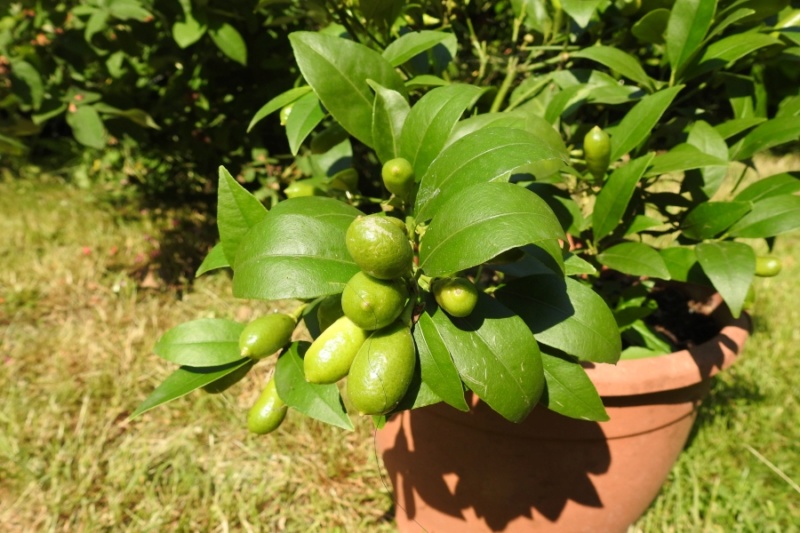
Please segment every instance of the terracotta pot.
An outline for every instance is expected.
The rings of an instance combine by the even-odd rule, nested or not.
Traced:
[[[600,365],[587,369],[605,404],[611,420],[602,423],[574,420],[537,407],[521,425],[508,422],[478,400],[467,414],[441,404],[404,413],[390,420],[376,438],[395,491],[397,528],[402,532],[457,533],[493,531],[542,531],[608,533],[623,532],[642,515],[659,491],[686,442],[699,405],[710,386],[710,377],[734,363],[749,333],[749,320],[745,315],[736,321],[729,317],[718,336],[698,347],[655,358],[622,361],[616,365]]]

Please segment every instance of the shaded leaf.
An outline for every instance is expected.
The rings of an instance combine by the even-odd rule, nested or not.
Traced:
[[[546,384],[546,391],[542,398],[541,403],[552,411],[573,418],[594,421],[605,421],[609,418],[602,401],[594,385],[581,365],[548,354],[542,349],[542,359]]]
[[[316,95],[311,92],[302,96],[295,101],[286,121],[286,132],[292,154],[296,156],[303,142],[322,120],[326,116]]]
[[[734,201],[744,201],[757,202],[761,200],[775,196],[791,195],[800,192],[800,178],[797,173],[782,173],[775,175],[762,178],[749,185],[735,196]]]
[[[695,248],[697,258],[704,272],[725,301],[734,317],[739,317],[748,291],[755,273],[755,254],[751,246],[743,243],[727,241],[709,242],[698,244]]]
[[[653,159],[654,154],[650,153],[642,157],[631,161],[627,164],[614,170],[597,196],[592,215],[592,223],[594,234],[594,241],[597,242],[605,236],[611,233],[618,225],[641,178]]]
[[[312,90],[309,86],[303,86],[290,89],[273,98],[260,108],[253,117],[247,129],[247,133],[260,121],[267,116],[294,102]]]
[[[572,53],[570,57],[586,58],[604,65],[610,69],[631,80],[649,91],[653,91],[654,85],[653,80],[647,75],[636,57],[629,54],[615,47],[601,45],[585,48],[577,52]]]
[[[615,129],[611,139],[612,148],[611,155],[611,162],[615,161],[623,155],[637,147],[650,135],[651,131],[683,86],[676,86],[658,92],[645,97],[630,110]]]
[[[230,264],[226,258],[221,242],[216,244],[206,256],[201,264],[198,268],[194,277],[198,277],[210,271],[222,268],[230,267]]]
[[[703,202],[689,212],[681,223],[681,232],[686,236],[692,239],[699,240],[711,239],[721,233],[749,212],[752,206],[751,202]]]
[[[776,236],[800,228],[800,197],[792,195],[781,195],[768,197],[754,203],[751,211],[730,228],[729,233],[733,236],[743,238],[763,238]]]
[[[372,118],[372,134],[374,141],[374,148],[380,162],[382,163],[400,156],[400,137],[404,123],[410,110],[410,106],[403,95],[396,91],[385,88],[369,80],[370,85],[375,91],[375,97]]]
[[[716,6],[716,1],[702,0],[676,0],[672,8],[666,31],[665,39],[667,55],[673,72],[678,72],[698,50],[709,28],[714,17]]]
[[[469,407],[465,401],[462,383],[457,370],[450,354],[429,314],[422,313],[413,330],[414,338],[419,358],[422,382],[439,398],[459,410],[468,411]]]
[[[710,166],[727,166],[727,160],[723,159],[704,153],[694,146],[689,144],[678,144],[666,153],[658,155],[652,160],[652,164],[645,174],[646,177],[656,176],[673,172],[677,172]]]
[[[787,116],[770,120],[759,125],[745,136],[741,143],[734,145],[731,149],[731,159],[736,160],[743,160],[751,157],[758,152],[763,151],[782,144],[800,139],[800,119],[793,116]]]
[[[236,28],[227,23],[213,24],[208,29],[209,35],[219,50],[225,55],[234,61],[243,65],[247,65],[247,48],[244,39]]]
[[[439,43],[451,36],[452,34],[436,31],[425,30],[416,32],[410,32],[402,35],[398,38],[390,43],[383,51],[382,55],[391,65],[396,67],[401,65],[421,53],[432,48]]]

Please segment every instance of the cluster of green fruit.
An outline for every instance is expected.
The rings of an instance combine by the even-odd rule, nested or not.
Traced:
[[[347,397],[352,407],[363,415],[381,415],[391,412],[406,394],[415,372],[417,357],[412,331],[413,313],[420,291],[414,271],[414,252],[405,221],[383,214],[356,217],[346,232],[346,248],[360,270],[348,281],[341,294],[326,298],[317,307],[317,320],[321,333],[306,351],[303,362],[305,378],[309,383],[330,384],[347,377]],[[258,358],[275,353],[290,340],[297,320],[289,315],[277,313],[256,319],[243,330],[239,343],[242,356]],[[438,305],[453,317],[467,317],[478,302],[478,290],[467,278],[451,277],[433,280],[428,285]],[[280,398],[272,378],[248,414],[248,429],[259,434],[269,433],[281,424],[288,408]],[[413,170],[406,159],[395,159],[384,164],[382,171],[384,185],[393,194],[404,201],[414,187]]]

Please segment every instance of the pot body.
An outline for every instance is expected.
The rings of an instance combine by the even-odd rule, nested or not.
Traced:
[[[608,533],[623,532],[642,515],[658,493],[687,440],[700,403],[709,390],[711,376],[733,363],[748,335],[750,321],[745,317],[727,324],[716,338],[698,347],[655,358],[628,361],[586,369],[602,397],[611,420],[601,423],[570,419],[538,406],[521,425],[508,422],[475,398],[471,412],[464,413],[442,404],[402,413],[390,420],[377,436],[377,444],[394,488],[397,526],[401,532],[432,532],[541,531]]]

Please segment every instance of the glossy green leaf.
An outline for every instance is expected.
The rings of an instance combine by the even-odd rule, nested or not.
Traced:
[[[267,210],[263,204],[234,179],[224,167],[219,167],[219,174],[217,196],[217,224],[222,248],[228,265],[233,265],[241,242],[246,233],[266,216]]]
[[[511,281],[496,293],[497,298],[521,317],[531,330],[539,343],[558,349],[583,361],[610,363],[616,362],[621,352],[621,344],[617,324],[611,311],[601,297],[591,289],[574,280],[551,275],[537,275]]]
[[[506,183],[483,183],[466,188],[455,195],[437,211],[436,215],[423,236],[420,246],[420,266],[427,275],[439,276],[460,271],[488,261],[504,251],[529,244],[536,244],[565,237],[558,220],[548,205],[534,193],[517,185]]]
[[[609,418],[602,401],[594,385],[581,365],[548,354],[543,350],[541,355],[542,359],[546,384],[546,391],[542,398],[541,403],[552,411],[573,418],[594,421],[605,421]]]
[[[727,13],[724,18],[715,25],[706,38],[706,43],[714,37],[722,33],[731,25],[742,20],[756,11],[746,8],[741,8]],[[718,16],[721,16],[727,12],[727,9],[721,11]]]
[[[446,86],[451,83],[435,75],[423,74],[414,77],[405,82],[404,86],[408,89],[414,89]]]
[[[713,20],[716,8],[716,0],[676,0],[672,8],[665,35],[666,51],[673,73],[678,72],[698,50]]]
[[[592,17],[603,0],[561,0],[561,4],[565,12],[576,22],[579,27],[584,28],[588,25]]]
[[[637,147],[649,137],[651,131],[683,86],[676,86],[658,92],[645,97],[630,110],[615,129],[611,139],[612,148],[611,157],[612,162],[618,160],[621,156]]]
[[[302,96],[295,101],[286,121],[286,133],[292,154],[296,156],[303,142],[322,120],[326,115],[316,95],[311,92]]]
[[[422,313],[414,328],[413,333],[419,359],[422,381],[442,400],[459,410],[468,411],[469,407],[465,400],[462,382],[451,356],[434,323],[429,314]]]
[[[690,247],[671,246],[671,247],[660,250],[659,253],[667,266],[672,280],[700,284],[708,284],[708,280],[702,271],[697,260],[694,248]]]
[[[184,323],[172,328],[163,334],[152,350],[164,359],[180,365],[195,367],[211,367],[224,365],[241,359],[238,341],[244,325],[235,321],[224,319],[205,318]]]
[[[664,221],[645,215],[635,215],[629,222],[625,230],[625,236],[634,235],[643,231],[663,225]]]
[[[657,251],[644,243],[634,242],[624,242],[611,247],[599,254],[597,258],[599,262],[609,268],[628,275],[653,277],[663,279],[670,279],[669,271],[664,261]]]
[[[147,21],[153,18],[152,14],[143,7],[141,2],[137,0],[115,0],[108,3],[108,7],[110,15],[121,20],[127,20],[131,19],[143,22]]]
[[[544,389],[544,375],[540,352],[534,336],[522,320],[494,299],[481,293],[478,304],[472,314],[465,318],[451,318],[439,308],[431,317],[435,328],[451,355],[462,381],[495,411],[512,422],[520,422],[528,415],[540,398]]]
[[[400,138],[400,155],[411,162],[417,176],[422,176],[432,161],[439,153],[444,146],[454,127],[465,110],[473,104],[484,90],[476,86],[463,84],[454,84],[433,89],[424,95],[411,109],[406,119]]]
[[[738,242],[726,241],[719,242],[707,242],[699,244],[695,247],[697,258],[704,272],[725,301],[734,317],[738,317],[741,312],[748,290],[753,280],[755,272],[755,253],[750,245]]]
[[[264,219],[249,230],[238,249],[234,265],[233,292],[236,297],[270,300],[287,299],[309,299],[331,294],[341,293],[347,281],[359,270],[348,253],[345,243],[345,233],[352,220],[361,213],[351,206],[328,197],[306,197],[287,200],[276,205]]]
[[[715,126],[714,129],[726,140],[737,135],[766,121],[766,119],[759,117],[745,117],[747,118],[733,119],[729,120]]]
[[[565,268],[564,273],[567,276],[575,276],[585,274],[593,275],[597,273],[597,269],[592,264],[573,253],[567,253],[564,263]]]
[[[382,163],[400,156],[400,137],[403,126],[410,110],[410,106],[403,95],[396,91],[385,88],[376,83],[370,81],[370,85],[375,92],[372,119],[372,134],[374,141],[374,148],[380,162]]]
[[[366,80],[372,80],[382,86],[405,95],[406,91],[403,82],[390,63],[377,52],[363,45],[337,37],[314,32],[294,32],[289,37],[296,60],[303,76],[331,115],[351,134],[369,147],[373,147],[372,130],[372,114],[374,95]]]
[[[562,160],[560,153],[552,148],[549,144],[523,130],[496,127],[477,131],[467,135],[445,148],[431,164],[419,185],[415,205],[415,212],[418,223],[431,218],[453,196],[471,185],[495,181],[507,181],[514,172],[522,173],[539,168],[545,163],[560,164]]]
[[[642,86],[649,91],[653,91],[654,85],[653,80],[647,75],[639,62],[637,58],[617,48],[599,45],[587,48],[571,54],[572,58],[585,58],[599,63]]]
[[[217,269],[230,267],[230,263],[225,256],[224,250],[221,242],[216,244],[206,256],[201,264],[198,268],[194,277],[198,277],[206,273]]]
[[[767,197],[754,203],[751,211],[730,228],[729,233],[733,236],[743,238],[762,238],[771,237],[792,231],[800,228],[800,196],[789,195]]]
[[[280,398],[290,407],[299,411],[307,416],[328,424],[344,429],[353,430],[353,424],[346,412],[337,384],[310,384],[305,379],[303,364],[303,356],[310,345],[306,342],[294,342],[279,358],[276,366],[274,378],[277,391]]]
[[[787,116],[770,120],[759,125],[745,136],[741,143],[731,148],[731,158],[734,160],[742,160],[750,158],[755,154],[773,147],[800,139],[800,119],[793,116]]]
[[[595,242],[610,234],[618,225],[641,178],[653,159],[654,154],[649,153],[644,156],[631,161],[627,164],[614,170],[597,196],[592,215],[592,223]]]
[[[66,122],[72,129],[73,135],[78,142],[88,147],[100,149],[106,147],[106,131],[103,122],[98,113],[92,106],[85,105],[79,106],[73,111],[69,111],[66,115]]]
[[[43,102],[45,92],[44,83],[38,70],[28,62],[20,60],[12,60],[10,78],[12,92],[25,103],[38,110]]]
[[[728,152],[728,147],[722,135],[708,123],[702,120],[694,123],[689,133],[687,140],[687,144],[693,146],[704,153],[727,162]],[[727,174],[728,168],[728,164],[723,165],[715,165],[703,167],[701,171],[703,178],[703,184],[702,189],[709,198],[714,195],[722,184]]]
[[[273,98],[260,108],[253,117],[247,129],[247,133],[260,121],[267,116],[294,102],[312,90],[309,86],[303,86],[290,89]]]
[[[659,155],[653,159],[650,167],[645,174],[646,177],[658,176],[667,173],[678,172],[710,166],[727,166],[727,160],[712,156],[701,151],[696,147],[692,145],[683,143],[675,146],[667,152]]]
[[[761,200],[775,196],[791,195],[800,192],[800,173],[783,173],[763,178],[750,184],[736,195],[734,201],[742,201],[757,202]]]
[[[396,67],[401,65],[421,53],[432,48],[453,34],[436,31],[423,30],[423,31],[405,33],[389,44],[383,51],[382,55],[391,65]]]
[[[172,29],[172,35],[173,39],[180,48],[187,48],[199,40],[207,31],[207,25],[201,22],[190,13],[185,13],[185,21],[178,21],[173,24]]]
[[[702,54],[687,66],[683,79],[688,80],[708,72],[721,69],[761,48],[775,44],[780,44],[779,40],[767,35],[756,33],[737,33],[713,43],[703,50]]]
[[[207,32],[212,40],[220,51],[225,55],[234,61],[246,66],[247,62],[247,48],[244,40],[238,30],[228,23],[211,24]]]
[[[662,44],[666,41],[664,37],[669,19],[670,15],[670,10],[663,8],[659,8],[648,12],[637,21],[631,28],[631,33],[639,40],[646,43],[655,44]]]
[[[727,229],[751,210],[752,204],[748,202],[703,202],[689,212],[681,223],[681,231],[683,235],[692,239],[699,240],[711,239]]]
[[[193,391],[216,381],[238,370],[244,366],[253,364],[253,360],[249,358],[243,358],[223,366],[214,367],[198,368],[183,366],[168,376],[136,409],[128,419],[132,419],[156,407],[181,397]]]

